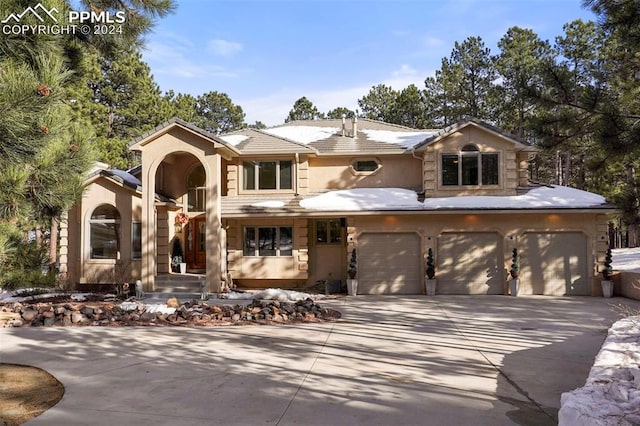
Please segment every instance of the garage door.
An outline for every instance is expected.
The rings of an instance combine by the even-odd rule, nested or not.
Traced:
[[[424,293],[422,282],[422,268],[421,239],[416,233],[364,233],[358,237],[358,294],[420,294]]]
[[[436,273],[437,283],[437,293],[442,294],[504,294],[504,263],[502,256],[501,239],[497,233],[446,233],[439,236],[436,259],[437,267]]]
[[[587,277],[587,240],[585,235],[577,233],[527,233],[522,236],[519,243],[521,255],[520,294],[567,295],[590,295],[590,289]]]

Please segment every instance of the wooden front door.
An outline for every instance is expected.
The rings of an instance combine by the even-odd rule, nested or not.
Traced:
[[[190,220],[187,226],[186,249],[186,254],[187,270],[202,270],[206,269],[206,224],[204,215],[190,219]]]

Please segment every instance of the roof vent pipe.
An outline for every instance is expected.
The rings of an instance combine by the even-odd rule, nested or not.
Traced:
[[[357,118],[355,115],[352,119],[352,137],[355,138],[357,137]]]
[[[346,114],[342,114],[342,134],[343,138],[345,136],[346,128]]]

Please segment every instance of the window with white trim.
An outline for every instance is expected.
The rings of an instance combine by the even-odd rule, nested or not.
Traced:
[[[289,190],[293,188],[293,162],[290,160],[274,160],[270,161],[243,161],[242,165],[243,173],[243,190]]]
[[[293,252],[293,238],[292,227],[259,227],[245,227],[243,239],[243,256],[268,257],[277,257],[292,256]]]
[[[499,185],[499,153],[481,153],[475,145],[469,144],[464,146],[460,152],[455,154],[442,154],[441,159],[441,181],[443,186],[480,186]]]
[[[89,231],[90,259],[118,259],[120,250],[120,216],[118,210],[112,205],[104,204],[97,207],[92,214],[89,223]]]

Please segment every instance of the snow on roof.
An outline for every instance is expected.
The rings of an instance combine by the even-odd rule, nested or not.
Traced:
[[[295,142],[303,144],[314,142],[328,138],[338,133],[339,129],[336,127],[302,126],[283,126],[267,129],[263,129],[263,131],[274,136],[286,138]]]
[[[465,196],[425,199],[424,206],[428,209],[477,208],[508,209],[539,208],[585,208],[599,206],[605,204],[606,200],[600,195],[568,187],[551,185],[534,188],[525,194],[514,196]]]
[[[436,131],[425,132],[407,131],[374,130],[365,129],[360,130],[367,135],[368,139],[381,142],[399,145],[405,148],[411,148],[421,143],[427,138],[432,136],[438,132]]]
[[[349,190],[340,190],[329,192],[313,197],[305,199],[300,202],[301,207],[311,210],[332,211],[355,211],[378,210],[423,210],[423,204],[417,200],[417,195],[415,191],[398,188],[358,188]]]
[[[612,249],[612,266],[614,270],[640,273],[640,247],[634,248]]]
[[[586,208],[600,206],[606,203],[605,199],[599,195],[576,189],[559,186],[545,186],[532,189],[524,195],[508,196],[463,196],[432,198],[428,198],[423,202],[418,201],[416,191],[398,188],[362,188],[333,191],[302,200],[299,205],[308,210],[331,211],[402,210],[473,209],[525,209],[548,208]]]
[[[232,135],[223,135],[219,136],[219,138],[233,146],[236,146],[242,142],[250,138],[248,137],[250,136],[239,134],[234,134]]]
[[[251,204],[252,207],[265,208],[279,208],[284,207],[285,203],[282,201],[261,201],[263,202],[258,202]]]

